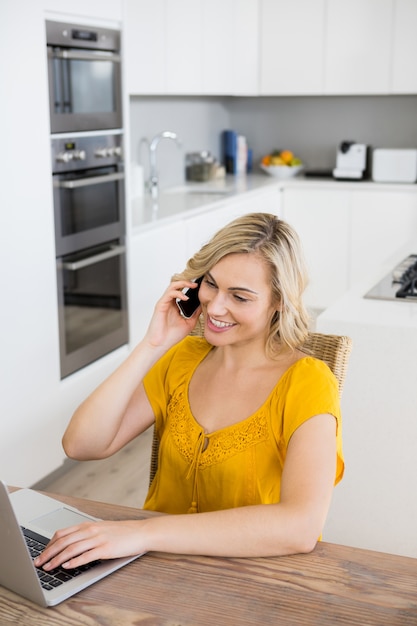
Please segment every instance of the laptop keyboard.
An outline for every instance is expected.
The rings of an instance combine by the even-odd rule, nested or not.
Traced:
[[[70,580],[71,580],[100,563],[100,561],[95,561],[73,569],[66,569],[59,567],[47,572],[40,568],[35,568],[41,584],[42,588],[46,590],[51,590]],[[49,541],[48,539],[28,529],[21,527],[28,548],[32,559],[35,559],[44,549]]]

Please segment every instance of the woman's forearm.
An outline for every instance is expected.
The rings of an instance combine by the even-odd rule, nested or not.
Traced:
[[[325,516],[290,505],[280,504],[270,504],[244,507],[207,513],[154,517],[145,520],[143,530],[146,550],[212,556],[247,557],[272,556],[310,552],[314,547],[322,531]]]

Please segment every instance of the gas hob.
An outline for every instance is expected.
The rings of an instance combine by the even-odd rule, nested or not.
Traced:
[[[417,254],[412,254],[407,257],[365,295],[366,298],[377,299],[382,300],[417,301]]]

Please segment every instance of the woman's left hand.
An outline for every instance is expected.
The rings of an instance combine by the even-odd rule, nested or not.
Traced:
[[[144,544],[144,535],[139,530],[145,520],[130,520],[128,521],[107,521],[89,522],[59,530],[54,535],[42,554],[34,560],[36,567],[42,567],[46,572],[61,565],[65,568],[72,569],[96,560],[116,558],[143,554],[147,550]]]

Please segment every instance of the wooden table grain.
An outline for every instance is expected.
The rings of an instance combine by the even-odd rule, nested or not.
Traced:
[[[42,608],[0,586],[0,625],[61,626],[249,626],[258,625],[309,626],[386,626],[417,626],[417,560],[321,542],[311,554],[269,558],[219,558],[149,553],[56,607]],[[106,519],[133,519],[146,514],[140,510],[59,495],[55,497],[92,515]]]

